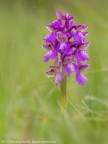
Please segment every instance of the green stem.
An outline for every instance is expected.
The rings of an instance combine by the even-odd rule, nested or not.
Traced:
[[[61,82],[61,100],[63,108],[66,108],[67,103],[66,102],[66,83],[67,77],[64,77]]]

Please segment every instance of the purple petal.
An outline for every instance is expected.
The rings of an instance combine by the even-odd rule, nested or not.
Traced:
[[[79,50],[81,51],[77,51],[75,55],[77,61],[80,61],[89,60],[89,56],[87,54],[84,50]]]
[[[81,44],[84,43],[84,39],[85,39],[82,33],[78,31],[79,32],[75,32],[74,35],[74,39],[77,44]]]
[[[88,80],[85,76],[80,73],[77,73],[76,76],[76,80],[80,85],[84,85],[87,81]]]
[[[56,59],[57,55],[57,51],[56,53],[53,49],[52,51],[50,51],[44,55],[44,62],[47,62],[51,59]]]
[[[55,80],[56,88],[58,85],[58,84],[63,78],[64,77],[62,73],[58,73],[57,75],[56,73]]]
[[[56,20],[51,24],[54,29],[57,29],[61,27],[62,23],[63,22],[59,19]]]
[[[73,35],[73,33],[71,32],[69,32],[65,35],[69,38],[67,39],[71,39]]]
[[[75,17],[72,16],[68,13],[65,14],[65,19],[68,20],[68,21],[73,19]]]
[[[69,43],[64,42],[60,44],[59,50],[61,50],[64,54],[68,54],[70,50],[70,46]]]
[[[70,20],[69,25],[69,31],[73,30],[71,29],[74,28],[78,25],[77,24],[76,22],[71,22]]]
[[[48,42],[55,44],[56,40],[56,37],[54,33],[50,33],[50,34],[44,37],[44,39],[47,43]]]
[[[69,76],[71,76],[69,75],[73,72],[78,72],[78,68],[77,65],[76,65],[72,63],[69,63],[63,66],[63,71],[64,75]]]
[[[63,14],[59,11],[57,11],[56,14],[57,18],[63,20],[65,19]]]

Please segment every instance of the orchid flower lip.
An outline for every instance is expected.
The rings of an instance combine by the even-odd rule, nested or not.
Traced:
[[[77,73],[76,76],[76,80],[80,85],[84,85],[87,81],[88,80],[85,76],[80,73]]]
[[[68,13],[64,14],[63,14],[59,11],[56,12],[57,19],[52,22],[53,23],[47,24],[46,28],[48,29],[50,33],[46,36],[44,38],[45,43],[42,46],[46,53],[44,56],[44,62],[48,62],[50,60],[54,60],[54,64],[48,68],[50,69],[46,71],[46,75],[49,77],[54,77],[55,79],[55,85],[58,86],[58,85],[65,76],[69,76],[68,77],[73,73],[75,73],[75,78],[77,83],[81,85],[83,85],[87,82],[87,78],[81,73],[86,69],[90,67],[91,66],[87,63],[86,65],[84,62],[89,61],[89,57],[87,53],[86,54],[86,50],[90,44],[90,42],[86,42],[86,38],[88,34],[88,32],[86,31],[88,27],[86,24],[79,24],[72,19],[75,18]]]

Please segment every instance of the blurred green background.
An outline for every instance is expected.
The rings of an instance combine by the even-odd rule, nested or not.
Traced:
[[[58,144],[108,144],[108,0],[0,0],[0,140],[54,140]],[[45,72],[50,64],[50,62],[46,64],[43,61],[44,52],[41,46],[43,43],[43,37],[49,33],[45,28],[46,24],[56,19],[56,10],[62,11],[63,13],[68,12],[73,15],[78,23],[86,23],[89,27],[89,34],[86,40],[91,42],[91,44],[87,51],[90,56],[90,62],[91,66],[90,69],[85,72],[85,74],[89,80],[85,86],[79,86],[74,79],[74,75],[68,78],[67,93],[67,111],[63,111],[60,106],[60,91],[59,86],[56,90],[54,83],[54,79],[45,77]]]

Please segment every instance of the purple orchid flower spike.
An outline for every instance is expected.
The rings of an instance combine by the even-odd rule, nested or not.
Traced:
[[[87,47],[91,44],[90,43],[85,41],[85,39],[88,34],[87,30],[88,26],[84,24],[78,24],[75,22],[73,20],[74,17],[67,13],[65,14],[63,14],[59,11],[56,12],[57,20],[54,21],[46,26],[50,33],[49,35],[45,36],[44,41],[45,39],[45,44],[42,45],[43,49],[47,52],[44,56],[44,62],[48,62],[50,60],[54,60],[54,65],[50,67],[46,74],[49,77],[54,77],[55,79],[55,84],[57,87],[59,83],[63,83],[62,81],[67,77],[68,77],[73,73],[75,73],[75,78],[78,84],[83,85],[87,82],[87,78],[82,74],[83,70],[87,69],[90,65],[88,64],[83,64],[84,61],[89,61],[89,57],[87,53],[86,52]]]

